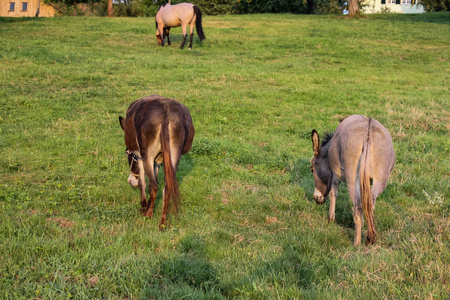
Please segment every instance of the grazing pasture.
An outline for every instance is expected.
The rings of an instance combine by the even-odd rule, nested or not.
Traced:
[[[414,15],[375,15],[352,19],[335,16],[275,15],[203,16],[203,27],[207,39],[201,43],[195,34],[193,50],[180,50],[181,29],[171,29],[172,46],[158,47],[154,18],[58,18],[0,19],[0,299],[53,299],[153,299],[157,298],[214,299],[446,299],[450,294],[449,216],[450,44],[450,13]],[[378,237],[376,246],[353,246],[354,228],[351,203],[345,183],[340,185],[334,224],[327,221],[329,203],[319,206],[313,200],[314,180],[308,166],[312,153],[310,134],[314,127],[319,133],[336,128],[341,117],[359,113],[376,118],[391,132],[397,160],[385,191],[378,197],[374,216]],[[182,200],[178,217],[171,216],[167,230],[160,232],[162,173],[153,220],[140,216],[139,192],[127,184],[128,164],[119,119],[135,99],[152,94],[178,99],[190,109],[196,131],[192,150],[181,158],[177,174]]]

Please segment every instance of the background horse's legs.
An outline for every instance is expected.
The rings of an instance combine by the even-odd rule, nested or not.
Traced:
[[[158,24],[158,31],[161,37],[161,44],[162,48],[164,46],[165,38],[165,32],[164,25],[162,24]]]
[[[167,42],[170,47],[171,44],[169,36],[170,32],[170,28],[169,27],[165,30],[167,31],[166,36],[167,34]]]
[[[190,40],[189,49],[192,49],[193,37],[193,31],[195,24],[195,17],[191,20],[193,21],[189,24],[190,30]]]
[[[190,40],[189,49],[192,49],[193,37],[193,33],[190,33]]]
[[[187,35],[187,24],[182,24],[182,28],[183,38],[180,48],[181,49],[185,48],[184,47]]]

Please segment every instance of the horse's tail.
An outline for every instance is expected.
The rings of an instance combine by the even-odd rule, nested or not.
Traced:
[[[196,26],[197,34],[199,37],[201,41],[205,39],[207,39],[206,38],[203,31],[202,24],[202,15],[201,11],[198,7],[194,5],[193,8],[194,10],[194,14],[197,16],[196,21]]]
[[[175,171],[172,162],[172,157],[170,149],[170,141],[169,122],[169,118],[167,109],[166,109],[161,128],[161,135],[160,133],[162,156],[163,154],[164,177],[165,183],[164,194],[163,198],[164,203],[171,204],[175,213],[179,212],[178,211],[178,205],[180,196],[178,184]],[[165,206],[168,210],[169,205]],[[163,214],[167,214],[166,210]]]
[[[368,227],[367,244],[374,244],[376,241],[376,233],[374,219],[374,210],[371,191],[370,182],[369,165],[370,159],[371,137],[370,133],[371,131],[371,120],[369,117],[368,133],[367,137],[363,144],[363,147],[361,155],[360,168],[360,175],[361,197],[362,207],[365,219]]]

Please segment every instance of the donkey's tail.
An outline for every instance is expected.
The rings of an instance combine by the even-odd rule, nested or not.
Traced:
[[[371,119],[369,119],[368,134],[366,139],[363,144],[363,148],[361,156],[360,171],[361,197],[362,207],[365,219],[368,227],[367,244],[374,244],[376,241],[376,233],[374,219],[374,210],[371,191],[370,182],[369,166],[370,156],[371,138],[370,134],[371,130]]]
[[[194,5],[194,12],[197,17],[196,20],[196,27],[197,33],[201,41],[205,39],[207,39],[206,38],[203,31],[202,24],[202,15],[201,11],[198,7]]]
[[[178,184],[175,171],[172,162],[172,156],[170,150],[170,141],[169,122],[168,113],[166,109],[165,114],[161,128],[161,148],[163,156],[164,176],[165,182],[165,186],[163,199],[164,203],[171,204],[175,213],[179,212],[178,211],[178,207],[180,195],[179,190]],[[165,208],[169,209],[168,205]],[[167,213],[166,210],[163,214]]]

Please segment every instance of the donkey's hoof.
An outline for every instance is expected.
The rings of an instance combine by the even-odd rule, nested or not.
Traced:
[[[374,238],[367,237],[366,244],[366,246],[374,245],[376,243],[376,239]]]
[[[166,229],[166,225],[162,223],[159,224],[159,228],[162,232],[163,231]]]

